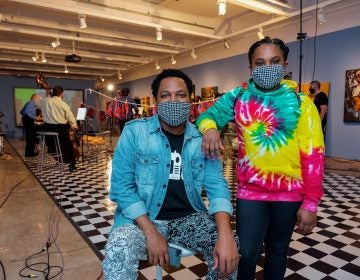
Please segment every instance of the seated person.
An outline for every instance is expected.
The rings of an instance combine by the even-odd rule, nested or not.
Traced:
[[[236,269],[239,258],[237,244],[230,223],[230,216],[233,210],[231,205],[229,188],[222,174],[222,162],[218,159],[207,159],[201,151],[201,135],[192,123],[188,122],[191,103],[190,94],[192,87],[192,80],[180,70],[168,69],[158,75],[152,83],[152,92],[156,100],[158,114],[146,119],[138,119],[127,123],[117,145],[114,155],[111,180],[110,199],[117,203],[114,224],[107,243],[103,267],[105,279],[110,280],[137,279],[137,270],[140,259],[146,256],[150,264],[163,266],[169,264],[168,242],[184,247],[202,254],[208,265],[207,279],[219,279],[221,274],[222,279],[236,279]],[[201,196],[203,187],[205,187],[209,203],[209,210],[205,205]]]

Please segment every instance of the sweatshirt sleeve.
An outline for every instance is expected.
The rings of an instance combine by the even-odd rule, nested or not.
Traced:
[[[202,134],[207,130],[211,128],[223,128],[226,124],[234,119],[234,109],[236,100],[240,93],[241,88],[236,88],[224,94],[221,98],[216,101],[214,105],[207,109],[205,112],[201,113],[196,122],[197,127]]]
[[[314,212],[317,212],[317,207],[323,195],[323,188],[322,184],[324,172],[324,139],[322,131],[320,117],[314,103],[306,96],[302,95],[301,98],[301,116],[299,120],[297,136],[300,148],[300,155],[303,185],[302,191],[303,201],[301,208]]]

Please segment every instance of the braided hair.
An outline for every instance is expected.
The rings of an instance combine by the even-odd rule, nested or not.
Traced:
[[[281,39],[276,39],[278,38],[271,39],[270,37],[266,36],[266,37],[254,43],[250,48],[248,52],[248,57],[250,65],[252,65],[252,57],[256,49],[260,46],[264,44],[273,44],[278,46],[281,50],[283,54],[284,61],[286,61],[288,56],[289,50],[289,49],[284,43]]]

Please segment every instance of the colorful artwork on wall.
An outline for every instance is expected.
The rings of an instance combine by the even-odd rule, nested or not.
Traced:
[[[345,76],[345,86],[344,107],[344,122],[360,122],[360,69],[355,69],[351,70],[347,70]]]

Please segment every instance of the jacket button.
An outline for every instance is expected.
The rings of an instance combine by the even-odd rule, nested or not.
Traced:
[[[159,203],[158,202],[157,207],[160,207],[162,205]]]
[[[165,166],[170,167],[170,164],[169,163]]]
[[[166,144],[166,148],[169,148],[169,144]]]
[[[166,188],[168,186],[164,184],[163,187],[164,188]]]

